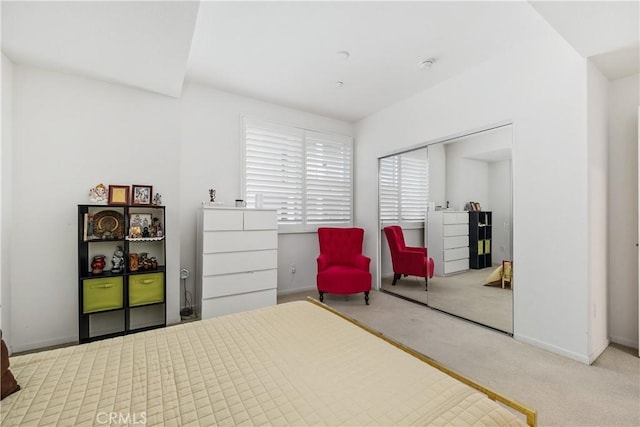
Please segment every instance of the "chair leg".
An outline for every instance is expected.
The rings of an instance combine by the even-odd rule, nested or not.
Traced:
[[[319,296],[320,302],[323,302],[324,298],[324,291],[319,291]]]
[[[425,277],[425,291],[428,291],[428,279],[429,278]]]
[[[364,293],[366,305],[369,305],[369,291],[365,291]]]
[[[393,279],[392,286],[395,286],[398,279],[399,280],[401,278],[401,274],[394,273],[394,277]]]

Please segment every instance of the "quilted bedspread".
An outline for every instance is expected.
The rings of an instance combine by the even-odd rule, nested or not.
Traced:
[[[374,425],[385,426],[408,425],[523,425],[520,419],[484,395],[323,308],[306,301],[299,301],[247,312],[159,329],[142,333],[11,358],[11,369],[23,389],[1,402],[1,426],[59,425],[63,426],[106,425],[201,426],[218,425],[265,425],[288,426],[326,425],[339,426]]]

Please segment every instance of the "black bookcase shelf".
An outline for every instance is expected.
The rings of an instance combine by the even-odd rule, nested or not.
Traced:
[[[469,211],[469,267],[472,269],[482,269],[492,266],[492,212],[488,211]]]
[[[166,326],[166,241],[163,227],[161,238],[127,238],[131,218],[138,216],[153,219],[157,218],[162,227],[166,225],[165,207],[149,205],[87,205],[78,205],[78,289],[79,341],[83,343]],[[130,255],[134,253],[147,253],[149,257],[156,258],[157,267],[146,269],[142,266],[136,271],[131,270]],[[102,218],[107,217],[101,225],[107,224],[108,232],[96,237],[92,234],[91,219],[97,216]],[[122,247],[124,262],[123,269],[116,273],[111,271],[114,252],[118,246]],[[106,264],[103,272],[98,274],[92,273],[91,263],[95,255],[104,255]],[[103,211],[113,211],[106,216]]]

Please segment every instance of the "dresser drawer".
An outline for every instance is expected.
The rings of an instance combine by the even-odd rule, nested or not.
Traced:
[[[203,231],[212,230],[243,230],[243,213],[241,210],[225,209],[203,209]]]
[[[129,306],[136,306],[161,302],[164,302],[164,274],[160,272],[161,273],[152,273],[129,276]]]
[[[459,248],[463,248],[461,247],[467,248],[469,244],[469,238],[466,234],[465,236],[461,236],[447,237],[443,239],[443,248],[446,249]]]
[[[253,251],[239,252],[223,253],[203,254],[203,276],[247,272],[252,271],[273,269],[277,268],[277,250],[271,250]]]
[[[277,230],[242,231],[209,231],[203,233],[203,253],[233,252],[252,250],[276,249],[278,241]]]
[[[251,272],[220,275],[203,277],[202,296],[204,299],[214,297],[245,293],[277,288],[277,269],[263,270]]]
[[[246,311],[268,306],[275,305],[277,300],[277,293],[276,289],[270,289],[261,291],[235,295],[231,295],[217,298],[203,299],[201,310],[201,318],[204,319],[239,312]]]
[[[467,258],[469,257],[469,251],[468,247],[461,247],[463,248],[448,249],[444,251],[444,261],[452,261]]]
[[[467,212],[443,212],[443,224],[447,225],[448,224],[468,224],[469,220],[469,216]]]
[[[465,271],[469,269],[469,258],[457,260],[452,261],[444,262],[444,274],[450,274]]]
[[[443,235],[444,237],[455,236],[461,236],[468,235],[469,230],[468,229],[468,225],[464,224],[457,224],[453,225],[444,225],[443,228]]]
[[[277,211],[273,210],[246,210],[244,213],[244,230],[277,230]]]
[[[87,279],[83,280],[83,313],[90,313],[108,310],[123,308],[123,277],[105,277],[103,278]]]

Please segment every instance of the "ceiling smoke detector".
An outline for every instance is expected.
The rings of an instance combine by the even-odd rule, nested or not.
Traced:
[[[339,81],[337,81],[335,85],[336,85],[337,88],[339,88],[343,87],[344,83],[345,82]]]
[[[434,58],[430,58],[420,61],[419,66],[419,68],[423,69],[427,69],[431,68],[436,61],[436,59]]]

